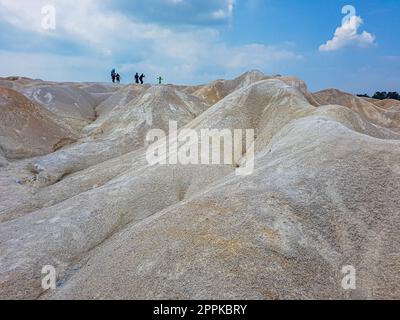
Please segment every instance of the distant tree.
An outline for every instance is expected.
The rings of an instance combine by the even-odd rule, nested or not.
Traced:
[[[366,94],[358,94],[357,96],[359,97],[370,98],[370,96]]]
[[[391,99],[400,100],[400,94],[397,92],[389,92],[387,95],[387,99]]]
[[[376,92],[373,96],[372,98],[380,100],[382,100],[386,99],[387,95],[387,92]]]
[[[373,97],[375,99],[383,100],[386,99],[391,99],[400,100],[400,94],[397,92],[376,92]]]

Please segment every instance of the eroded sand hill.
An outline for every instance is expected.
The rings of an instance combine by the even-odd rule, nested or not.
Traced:
[[[108,84],[84,83],[60,83],[48,82],[17,77],[12,77],[8,78],[0,78],[0,86],[11,88],[21,93],[33,102],[40,105],[49,111],[62,118],[68,124],[78,131],[93,121],[96,117],[95,107],[100,103],[111,96],[120,87],[116,85],[112,86]]]
[[[97,102],[92,106],[96,117],[80,131],[81,137],[77,142],[44,156],[16,161],[0,157],[0,298],[83,299],[194,299],[361,298],[400,298],[400,111],[394,106],[355,97],[335,90],[311,94],[302,80],[292,77],[271,77],[251,71],[232,81],[220,81],[202,87],[156,86],[122,86],[114,91],[91,84],[85,91]],[[234,171],[250,156],[246,153],[233,165],[148,165],[144,138],[149,129],[159,128],[168,131],[169,120],[176,121],[185,129],[255,129],[255,171],[247,176],[237,176]],[[41,285],[43,265],[54,265],[57,271],[57,290],[44,292]],[[357,271],[357,289],[348,291],[342,289],[342,266],[353,265]],[[29,86],[29,80],[24,80],[23,86]]]
[[[76,140],[77,136],[69,126],[63,124],[60,118],[29,100],[21,94],[11,89],[0,87],[0,154],[4,157],[11,159],[19,159],[31,157],[53,152],[62,147]]]

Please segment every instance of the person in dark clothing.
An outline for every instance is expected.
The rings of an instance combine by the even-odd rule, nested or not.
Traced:
[[[120,82],[121,77],[118,72],[115,76],[117,83],[121,83]]]
[[[138,84],[139,84],[139,75],[137,72],[134,77],[135,79],[135,83]]]
[[[142,74],[141,75],[139,78],[141,84],[145,83],[144,82],[144,80],[142,80],[146,77],[144,76],[146,75]]]
[[[115,83],[116,77],[116,73],[115,69],[112,69],[111,74],[112,82]]]

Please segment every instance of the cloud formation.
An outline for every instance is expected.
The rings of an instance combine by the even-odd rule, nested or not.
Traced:
[[[337,28],[332,39],[328,41],[324,44],[319,47],[319,51],[323,52],[336,51],[342,49],[346,47],[360,47],[365,48],[374,45],[375,41],[375,36],[367,31],[364,31],[361,33],[358,32],[360,27],[363,23],[362,17],[357,16],[353,16],[346,20],[341,26]]]
[[[105,0],[103,6],[110,9],[125,13],[143,22],[151,22],[159,24],[178,25],[186,24],[187,25],[197,25],[201,26],[208,25],[219,25],[227,23],[232,18],[235,2],[235,0],[148,0],[144,1],[130,0],[118,0],[120,1]]]
[[[9,53],[3,51],[1,55],[13,60],[12,56],[24,56],[24,61],[38,61],[38,55],[48,57],[46,65],[35,69],[27,63],[25,75],[34,73],[36,77],[44,78],[53,69],[58,70],[59,77],[54,80],[72,80],[61,77],[72,73],[68,70],[62,71],[63,65],[69,68],[75,63],[83,62],[76,68],[83,69],[87,67],[86,61],[90,58],[93,66],[117,67],[123,72],[130,73],[141,69],[149,75],[148,79],[161,74],[172,81],[192,83],[203,81],[222,76],[229,75],[256,68],[264,69],[278,61],[295,60],[302,58],[286,45],[268,45],[257,43],[230,46],[221,39],[218,23],[227,23],[232,18],[234,10],[234,0],[147,0],[144,5],[144,1],[76,0],[17,0],[0,0],[0,17],[3,21],[1,28],[2,34],[11,33],[15,39],[25,39],[25,45],[18,48],[14,45]],[[50,3],[57,8],[56,30],[46,31],[41,26],[41,8]],[[1,60],[0,70],[9,70],[14,61]],[[185,17],[178,25],[179,20],[167,21],[166,17],[175,14]],[[56,65],[58,55],[63,63]],[[83,80],[97,80],[86,76]],[[81,76],[81,70],[75,74]]]

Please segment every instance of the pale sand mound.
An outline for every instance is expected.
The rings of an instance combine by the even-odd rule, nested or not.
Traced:
[[[269,77],[258,71],[252,71],[248,72],[233,80],[217,80],[210,84],[204,86],[197,90],[192,93],[205,101],[209,104],[212,105],[216,103],[228,95],[236,90],[240,89],[258,81],[267,79],[271,77]]]
[[[21,89],[21,92],[30,99],[35,102],[61,117],[70,125],[77,129],[81,128],[95,120],[95,113],[94,109],[96,105],[96,100],[89,94],[78,88],[74,88],[68,85],[39,84],[35,85],[26,86]]]
[[[0,167],[4,167],[8,165],[8,161],[0,154]]]
[[[41,186],[49,185],[59,181],[64,176],[87,168],[96,164],[141,148],[146,146],[145,139],[148,131],[154,128],[168,131],[170,120],[178,121],[179,126],[187,124],[208,108],[209,106],[197,97],[186,94],[165,86],[155,86],[143,91],[136,97],[125,105],[118,105],[107,112],[103,109],[104,113],[94,123],[83,130],[88,137],[79,143],[42,158],[34,160],[31,165],[33,171],[37,173],[37,183]],[[125,99],[127,92],[124,90],[116,94],[121,94],[121,100]],[[136,87],[128,88],[128,97],[131,90],[136,94]],[[119,101],[114,95],[111,99]]]
[[[364,99],[373,104],[390,112],[396,112],[396,113],[400,112],[400,101],[391,99],[380,100],[368,98],[364,98]]]
[[[0,153],[4,156],[10,159],[18,159],[32,157],[50,153],[76,140],[76,135],[67,127],[62,125],[61,120],[43,108],[30,101],[21,94],[11,89],[3,88],[0,87]]]
[[[365,113],[347,106],[330,105],[314,108],[300,88],[275,79],[257,82],[236,90],[187,124],[185,128],[256,129],[256,158],[255,173],[246,177],[234,176],[235,166],[149,166],[144,158],[145,149],[130,152],[90,167],[67,177],[55,185],[36,190],[34,195],[25,194],[0,203],[7,221],[0,224],[0,298],[146,298],[258,298],[400,298],[399,260],[400,194],[400,136],[391,130],[370,122]],[[170,112],[164,98],[182,99],[176,120],[183,119],[194,110],[189,97],[168,89],[154,88],[133,98],[126,107],[113,107],[98,124],[108,137],[122,130],[139,116],[156,121],[160,112],[173,119],[175,114]],[[46,264],[55,265],[58,273],[58,288],[54,293],[42,295],[40,270]],[[357,270],[357,291],[345,291],[341,289],[343,265],[353,265]],[[100,142],[97,154],[108,153],[107,144]],[[82,161],[83,157],[66,153],[70,160]],[[61,161],[64,154],[56,153]]]
[[[218,80],[208,85],[197,87],[185,87],[181,88],[183,91],[194,94],[204,100],[211,105],[216,103],[224,98],[231,93],[235,91],[248,86],[259,81],[270,79],[278,79],[300,91],[312,105],[317,106],[318,104],[309,92],[305,82],[296,77],[290,76],[276,76],[272,77],[255,70],[246,73],[233,80]]]
[[[335,104],[345,106],[357,112],[372,123],[385,127],[397,132],[400,132],[400,110],[389,110],[385,107],[381,107],[379,103],[373,103],[368,100],[334,89],[328,89],[312,94],[312,96],[320,105]]]
[[[309,105],[300,92],[275,80],[259,86],[249,87],[236,92],[208,110],[189,124],[189,128],[232,128],[239,129],[259,127],[260,118],[262,123],[269,122],[264,131],[258,131],[258,138],[256,144],[256,150],[262,149],[270,140],[273,135],[285,124],[301,116],[305,116],[313,113],[323,116],[333,117],[351,129],[377,138],[398,139],[399,135],[387,129],[370,124],[356,113],[347,108],[339,106],[328,106],[317,109]],[[87,190],[101,186],[117,175],[121,175],[129,170],[140,171],[146,163],[143,151],[139,150],[94,166],[70,176],[64,177],[63,180],[54,185],[41,189],[37,192],[32,200],[22,201],[12,205],[7,205],[8,209],[2,213],[4,221],[31,211],[36,208],[55,204]],[[266,110],[262,112],[259,107]],[[281,89],[277,90],[276,86]]]
[[[105,100],[98,105],[95,110],[98,118],[103,118],[107,117],[108,113],[112,111],[115,108],[119,106],[125,106],[133,100],[139,98],[143,92],[147,90],[151,86],[145,85],[129,85],[119,89],[115,92]]]
[[[259,157],[256,173],[248,178],[230,176],[219,185],[139,223],[132,223],[90,253],[51,298],[71,298],[176,299],[250,299],[301,298],[305,299],[360,298],[398,298],[400,294],[399,284],[400,254],[397,245],[399,238],[399,184],[400,172],[393,167],[399,156],[400,142],[385,142],[355,133],[334,121],[311,118],[291,124],[272,145],[272,152]],[[355,291],[341,290],[342,270],[343,265],[353,265],[358,271],[358,285]]]
[[[36,82],[40,81],[41,83],[41,80],[35,80],[28,78],[24,77],[13,76],[9,77],[4,78],[0,77],[0,86],[10,88],[15,90],[20,87],[22,86],[31,84],[32,82]]]
[[[11,88],[23,94],[32,101],[42,106],[51,112],[62,118],[64,122],[72,127],[76,130],[80,130],[84,127],[92,122],[96,119],[96,114],[95,110],[96,106],[112,95],[117,90],[123,86],[107,84],[81,83],[82,84],[70,83],[61,83],[47,82],[40,80],[34,80],[26,78],[14,77],[9,78],[0,78],[0,85]]]
[[[100,104],[111,96],[117,91],[121,89],[122,85],[117,84],[105,83],[83,83],[79,84],[75,84],[76,87],[90,94],[92,98],[96,101],[96,105]]]

